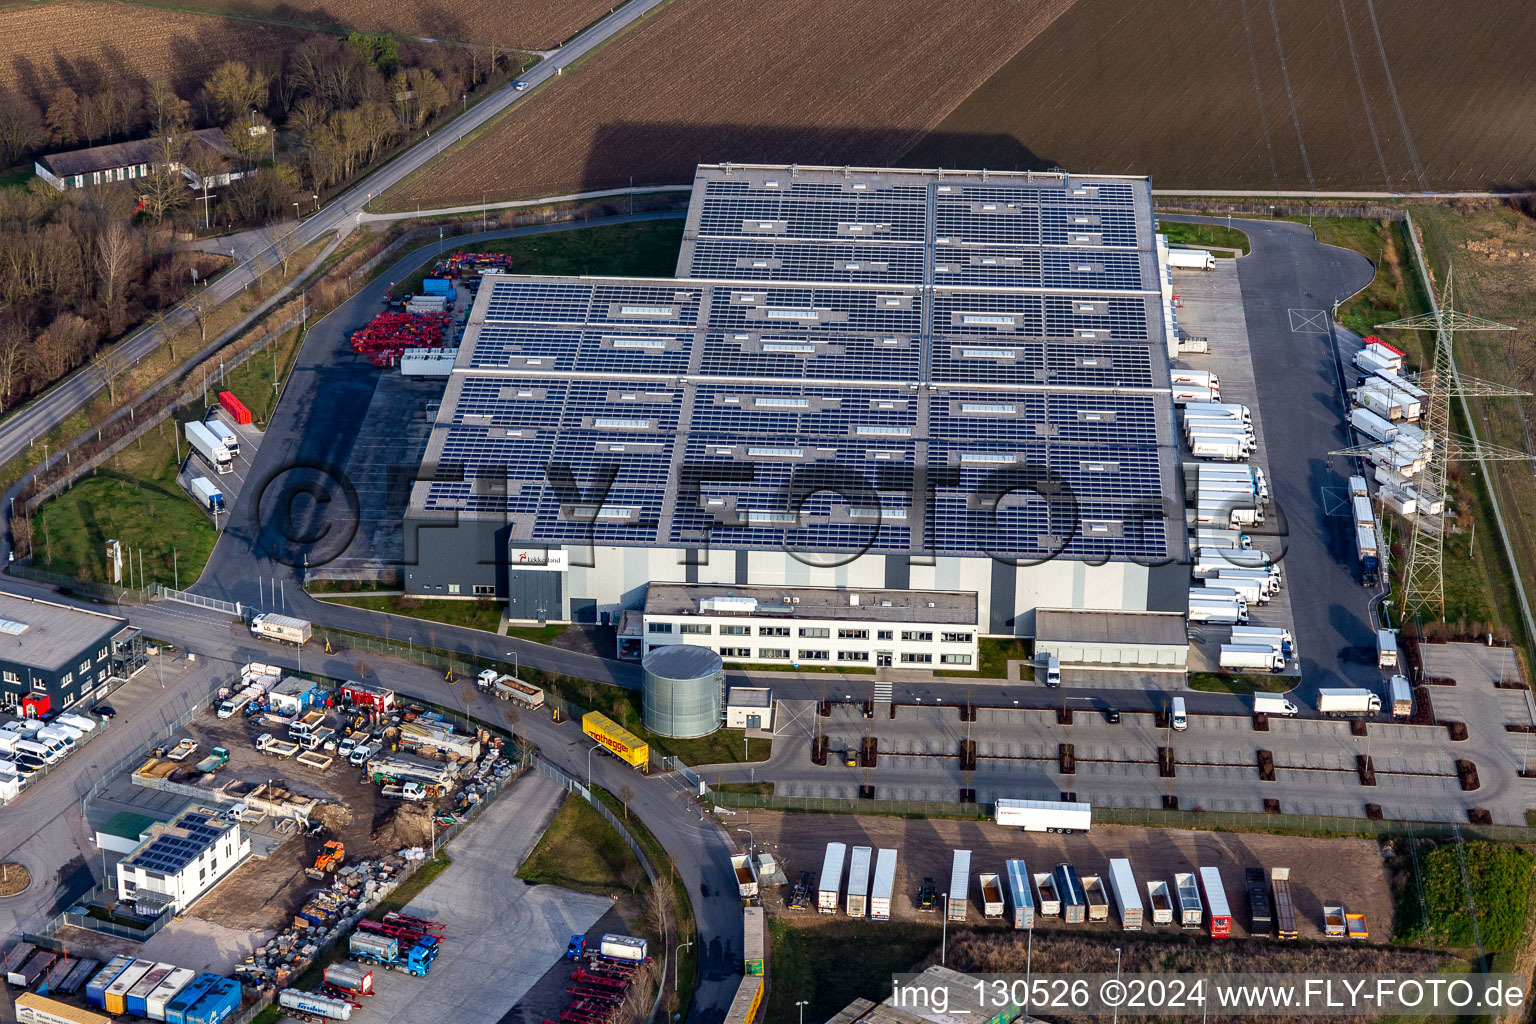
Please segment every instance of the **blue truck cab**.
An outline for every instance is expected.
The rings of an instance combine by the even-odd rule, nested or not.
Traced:
[[[406,957],[406,969],[412,976],[423,977],[429,973],[438,953],[438,942],[436,937],[428,936],[423,938],[414,946],[410,949]]]
[[[585,939],[585,935],[571,935],[565,955],[565,959],[570,960],[578,960],[584,955],[586,946]]]

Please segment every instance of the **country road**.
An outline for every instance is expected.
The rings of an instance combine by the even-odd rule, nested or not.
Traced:
[[[665,0],[632,0],[595,24],[522,76],[528,88],[520,93],[511,82],[487,96],[477,106],[367,176],[297,227],[295,241],[300,249],[333,232],[343,235],[358,224],[365,204],[429,162],[451,145],[473,132],[559,74],[561,68],[583,58],[635,23]],[[14,458],[36,438],[46,435],[100,392],[101,384],[84,368],[0,423],[0,465]],[[253,282],[275,261],[269,244],[245,256],[206,287],[204,294],[215,303],[223,303]],[[144,327],[116,344],[117,349],[128,361],[136,361],[154,350],[162,339],[156,327]],[[169,317],[173,324],[187,323],[187,315]]]

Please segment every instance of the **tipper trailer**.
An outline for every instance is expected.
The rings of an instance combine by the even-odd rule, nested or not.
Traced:
[[[1198,884],[1195,874],[1191,872],[1180,872],[1173,875],[1174,886],[1179,910],[1179,925],[1185,929],[1199,929],[1204,921],[1204,908],[1200,897]]]
[[[1081,879],[1087,910],[1087,921],[1092,922],[1107,921],[1109,916],[1109,901],[1107,892],[1101,877],[1097,875],[1083,875]]]
[[[1026,863],[1023,859],[1010,859],[1005,864],[1008,881],[1009,904],[1011,909],[1013,928],[1018,929],[1032,928],[1034,923],[1035,903],[1031,889],[1031,879]]]
[[[1168,883],[1162,880],[1155,880],[1146,882],[1147,896],[1147,906],[1150,912],[1153,925],[1172,925],[1174,918],[1173,902]]]
[[[980,888],[983,913],[986,919],[999,919],[1003,917],[1005,909],[1003,891],[1000,876],[994,872],[984,872],[979,875],[978,880]]]
[[[1033,872],[1032,877],[1036,890],[1038,911],[1041,916],[1056,917],[1060,916],[1062,910],[1058,887],[1057,888],[1054,872]]]

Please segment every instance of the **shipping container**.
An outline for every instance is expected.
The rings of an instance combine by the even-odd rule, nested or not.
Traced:
[[[239,1012],[242,999],[242,989],[239,982],[228,978],[218,978],[190,1009],[185,1012],[184,1024],[219,1024]]]
[[[1041,916],[1056,917],[1061,915],[1061,902],[1053,871],[1032,873],[1032,880],[1035,886],[1037,910]]]
[[[760,976],[764,974],[765,938],[764,908],[757,906],[749,906],[744,908],[744,959],[743,964],[744,974],[748,976]]]
[[[946,915],[948,920],[962,922],[966,920],[968,911],[968,893],[970,873],[971,850],[955,850],[953,859],[951,879],[947,897]]]
[[[114,957],[92,977],[86,985],[86,997],[88,1004],[99,1008],[104,1007],[105,991],[135,960],[133,956],[121,954]]]
[[[1175,893],[1179,910],[1179,922],[1181,927],[1187,929],[1196,929],[1202,926],[1204,919],[1204,909],[1200,898],[1198,884],[1195,874],[1190,872],[1180,872],[1173,875]]]
[[[145,1002],[146,1008],[144,1016],[152,1020],[164,1020],[166,1008],[170,1001],[193,981],[198,972],[185,968],[175,968],[148,996]]]
[[[867,911],[868,890],[873,850],[867,846],[857,846],[852,849],[850,861],[846,903],[846,913],[851,918],[863,918]]]
[[[838,908],[843,867],[847,849],[846,844],[839,842],[829,842],[826,848],[821,873],[818,879],[818,912],[824,914],[835,914]]]
[[[164,963],[156,963],[148,973],[126,993],[124,1002],[125,1010],[130,1016],[147,1017],[147,1000],[150,994],[178,969],[174,964]]]
[[[220,406],[229,414],[237,425],[249,425],[253,423],[252,415],[249,410],[232,392],[224,391],[218,394]]]
[[[120,1015],[126,1012],[125,1004],[127,992],[155,967],[155,962],[148,960],[137,960],[121,973],[105,991],[104,1008],[109,1015]]]
[[[16,1020],[22,1024],[112,1024],[112,1018],[86,1010],[31,992],[22,992],[15,997]]]
[[[1080,876],[1074,866],[1068,863],[1062,863],[1055,868],[1055,878],[1057,890],[1060,895],[1063,919],[1068,923],[1083,923],[1087,918],[1087,902]]]
[[[599,945],[599,955],[605,958],[633,963],[641,963],[648,959],[648,941],[643,938],[615,933],[605,933],[601,938]]]
[[[876,920],[889,920],[891,916],[891,904],[893,896],[897,854],[895,849],[885,848],[878,851],[870,897],[870,918]]]
[[[210,988],[220,980],[220,976],[209,972],[201,972],[166,1005],[165,1018],[168,1024],[185,1024],[185,1015]]]
[[[1113,894],[1123,930],[1141,930],[1143,926],[1143,905],[1135,877],[1128,859],[1122,858],[1112,858],[1109,862],[1109,881],[1110,889]]]
[[[1034,923],[1035,903],[1031,889],[1031,878],[1024,859],[1009,859],[1005,865],[1009,887],[1009,903],[1015,930],[1032,928]]]
[[[1209,931],[1212,938],[1224,938],[1230,936],[1232,923],[1230,910],[1218,868],[1208,866],[1200,868],[1199,873],[1200,883],[1206,906]]]
[[[649,756],[648,745],[633,734],[599,712],[587,712],[582,719],[582,731],[602,745],[626,763],[643,771],[648,768]]]

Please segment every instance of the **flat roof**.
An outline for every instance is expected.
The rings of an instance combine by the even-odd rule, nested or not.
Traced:
[[[153,826],[158,823],[158,819],[147,815],[129,811],[120,811],[96,830],[103,833],[137,841]]]
[[[18,633],[8,630],[0,631],[0,660],[50,671],[71,668],[81,659],[82,652],[95,653],[91,648],[126,625],[125,618],[8,593],[0,593],[0,619],[25,625],[26,629]]]
[[[407,514],[423,523],[486,519],[506,524],[514,546],[617,545],[1120,560],[1165,559],[1182,551],[1182,521],[1163,507],[1177,463],[1149,185],[1145,178],[1048,174],[709,165],[699,167],[675,279],[497,276],[483,280],[432,431]],[[1062,484],[1073,501],[1042,497]]]
[[[765,708],[772,706],[772,688],[752,687],[729,687],[727,697],[727,705],[733,707]]]
[[[1081,643],[1162,645],[1185,648],[1189,641],[1184,615],[1176,612],[1114,611],[1040,608],[1036,612],[1036,642],[1047,641]]]
[[[168,876],[177,874],[228,832],[238,828],[237,824],[229,821],[215,808],[190,804],[168,822],[152,827],[150,836],[121,861],[125,865]]]
[[[864,621],[976,626],[978,619],[978,594],[964,591],[719,585],[652,582],[648,583],[644,614],[679,616],[732,616],[810,620]],[[707,610],[701,609],[701,600],[721,602]]]

